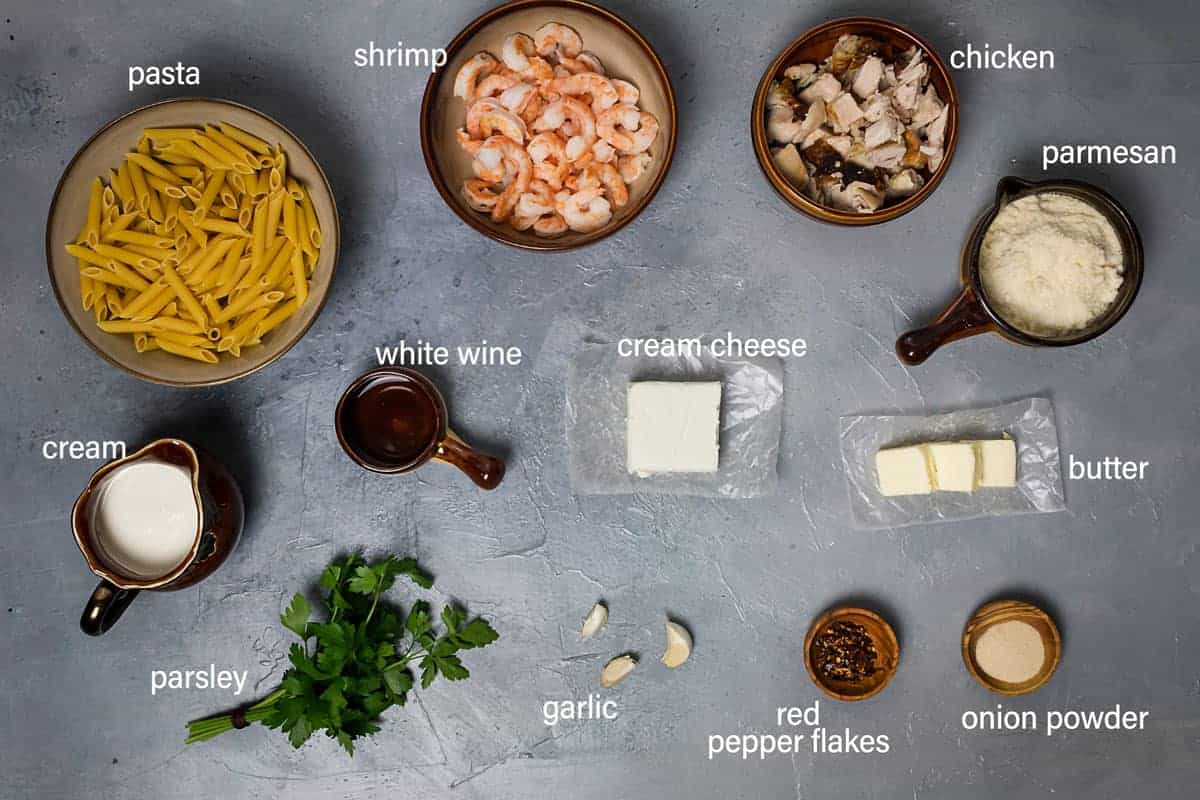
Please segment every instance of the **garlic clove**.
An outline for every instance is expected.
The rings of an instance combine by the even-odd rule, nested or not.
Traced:
[[[635,669],[637,662],[632,655],[621,655],[609,661],[601,671],[600,684],[601,688],[611,688],[626,678]]]
[[[677,668],[687,661],[690,656],[693,644],[691,635],[683,626],[675,622],[668,620],[666,626],[667,648],[661,660],[663,664],[672,669]]]
[[[606,625],[608,617],[608,610],[604,603],[598,601],[590,611],[583,624],[580,634],[581,640],[587,640],[591,638],[595,635]]]

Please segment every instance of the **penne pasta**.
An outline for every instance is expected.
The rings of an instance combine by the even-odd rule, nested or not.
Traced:
[[[288,174],[288,158],[283,149],[227,123],[197,127],[147,128],[122,163],[91,183],[86,214],[77,239],[64,245],[78,265],[81,305],[94,316],[99,329],[109,334],[131,336],[136,350],[215,364],[220,357],[240,357],[308,302],[310,274],[320,255],[321,233],[312,202],[304,186]]]

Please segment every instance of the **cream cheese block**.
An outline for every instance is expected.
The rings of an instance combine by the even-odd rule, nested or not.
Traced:
[[[677,382],[648,381],[630,383],[627,396],[627,468],[629,472],[643,477],[665,473],[713,473],[718,471],[720,414],[722,387],[721,382]]]
[[[876,463],[880,492],[885,496],[927,495],[934,491],[925,451],[923,446],[910,446],[877,451]]]

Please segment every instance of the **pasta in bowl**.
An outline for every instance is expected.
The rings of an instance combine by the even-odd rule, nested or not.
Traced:
[[[336,267],[339,225],[331,190],[319,166],[298,138],[263,114],[228,101],[187,99],[168,101],[134,111],[106,126],[81,149],[60,180],[47,225],[47,252],[51,281],[65,314],[82,337],[108,361],[147,381],[183,386],[211,385],[239,378],[273,362],[298,341],[319,313]]]

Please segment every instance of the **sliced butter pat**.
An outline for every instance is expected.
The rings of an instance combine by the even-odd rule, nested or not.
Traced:
[[[979,464],[977,469],[979,487],[988,487],[1011,488],[1016,486],[1016,453],[1014,440],[1009,439],[1000,439],[996,440],[985,440],[972,442]]]
[[[924,446],[932,465],[935,489],[940,491],[963,492],[973,492],[976,485],[976,452],[971,443],[953,442],[951,443],[931,443]]]
[[[627,399],[627,467],[629,472],[643,477],[660,473],[713,473],[719,470],[719,435],[722,386],[721,382],[650,382],[630,383]]]
[[[926,495],[931,493],[933,485],[926,455],[922,446],[911,446],[877,451],[876,464],[878,475],[880,492],[885,496]]]

